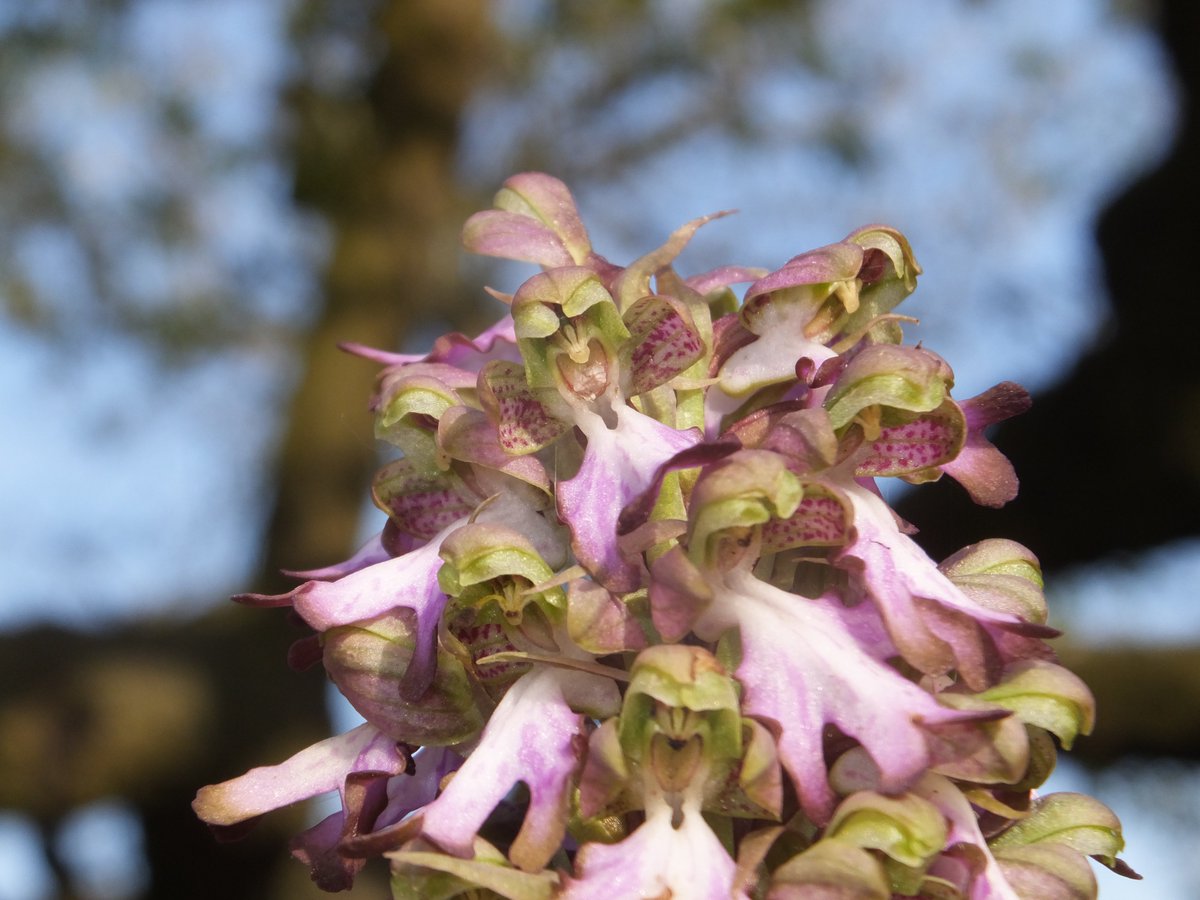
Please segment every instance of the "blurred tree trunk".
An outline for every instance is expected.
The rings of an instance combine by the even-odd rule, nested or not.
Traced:
[[[274,501],[254,591],[276,592],[290,588],[278,571],[325,565],[347,557],[356,544],[376,453],[368,402],[377,367],[336,350],[339,340],[392,348],[412,321],[432,314],[452,318],[465,302],[456,280],[459,228],[473,202],[460,196],[453,173],[459,115],[487,57],[490,21],[483,1],[396,0],[379,4],[372,34],[382,53],[365,93],[325,92],[303,71],[292,96],[297,200],[324,215],[333,236],[321,311],[298,356],[300,375],[275,462]],[[0,805],[30,811],[49,835],[70,809],[109,795],[128,801],[143,818],[151,897],[169,900],[317,897],[302,866],[287,859],[286,840],[304,825],[301,812],[267,817],[247,839],[219,845],[189,809],[196,788],[281,759],[328,734],[321,669],[295,674],[285,663],[289,643],[303,635],[277,611],[222,608],[194,623],[133,627],[90,637],[50,627],[4,637],[0,655],[1,685]],[[298,10],[295,38],[302,58],[347,11],[337,3],[315,0]],[[386,869],[365,872],[352,896],[386,897]]]
[[[457,235],[469,203],[459,195],[453,172],[459,116],[486,57],[489,19],[482,0],[447,4],[436,0],[398,0],[380,5],[376,34],[384,43],[383,56],[364,97],[330,96],[304,84],[293,93],[297,200],[322,214],[332,231],[333,245],[324,282],[325,305],[302,350],[303,367],[279,450],[273,514],[266,534],[258,590],[282,590],[278,570],[319,566],[348,557],[358,539],[371,473],[378,460],[367,403],[378,367],[338,351],[338,341],[393,348],[410,323],[437,310],[444,315],[464,306],[456,277]],[[153,869],[155,898],[263,897],[265,893],[247,883],[255,875],[233,873],[227,847],[211,844],[199,860],[190,834],[196,828],[186,803],[161,804],[147,812],[147,850]],[[236,628],[263,633],[264,642],[239,641],[247,655],[262,661],[259,676],[278,695],[280,726],[294,731],[298,719],[310,725],[310,739],[325,736],[323,677],[319,669],[298,677],[286,668],[280,641],[264,636],[285,629],[271,613],[241,611]],[[323,37],[315,32],[339,6],[316,1],[302,11],[297,25],[299,47]],[[316,892],[304,882],[302,866],[288,860],[285,886],[275,885],[275,896],[289,898]],[[385,896],[386,874],[382,868],[365,873],[353,895]],[[249,746],[242,760],[219,776],[225,778],[268,760]],[[271,846],[250,863],[270,872],[286,854]],[[213,740],[228,741],[233,735],[221,731]],[[192,776],[190,791],[206,782]],[[251,714],[269,713],[258,704]]]
[[[1071,750],[1072,759],[1092,765],[1106,765],[1127,757],[1142,758],[1164,757],[1200,762],[1200,691],[1200,647],[1112,646],[1082,649],[1068,644],[1058,648],[1063,663],[1085,681],[1097,700],[1097,727],[1093,735],[1080,739]]]
[[[322,213],[333,232],[334,244],[325,279],[326,305],[304,348],[305,369],[295,396],[279,459],[278,489],[264,557],[265,578],[277,569],[322,565],[348,551],[361,522],[369,474],[378,460],[367,405],[378,367],[337,350],[338,341],[353,341],[390,350],[411,323],[435,316],[454,318],[467,304],[458,280],[459,228],[473,204],[458,191],[453,171],[459,116],[486,58],[488,37],[486,9],[482,2],[441,3],[436,0],[398,0],[382,5],[376,35],[386,42],[386,52],[365,96],[354,98],[322,94],[309,85],[299,85],[291,101],[298,126],[295,147],[298,201]],[[339,4],[311,3],[305,28],[319,30],[323,15],[335,15]],[[299,36],[301,46],[320,35]]]

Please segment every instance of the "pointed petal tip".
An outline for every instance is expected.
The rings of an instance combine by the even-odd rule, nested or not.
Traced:
[[[292,605],[295,599],[305,593],[310,583],[306,582],[288,592],[274,595],[257,593],[244,593],[236,594],[231,597],[232,601],[239,604],[264,608],[272,608],[288,606]]]

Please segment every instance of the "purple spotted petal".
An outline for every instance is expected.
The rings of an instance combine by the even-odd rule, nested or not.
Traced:
[[[879,436],[857,451],[855,474],[860,477],[874,477],[904,475],[918,472],[949,463],[962,449],[966,435],[965,420],[953,401],[946,401],[939,409],[919,415],[907,422],[881,427]]]
[[[624,321],[630,335],[629,342],[631,346],[629,395],[634,396],[664,384],[687,369],[704,355],[703,341],[684,304],[669,297],[647,296],[634,303],[625,314]]]
[[[762,526],[763,552],[773,552],[794,547],[834,547],[843,545],[847,541],[849,516],[844,498],[836,492],[818,483],[804,484],[804,494],[795,512],[786,519],[775,518]]]
[[[627,406],[615,406],[616,427],[610,429],[598,415],[580,414],[576,423],[585,433],[587,441],[582,467],[575,477],[557,485],[558,514],[570,530],[576,558],[607,588],[616,592],[627,592],[641,587],[643,568],[622,556],[618,542],[618,519],[623,508],[646,489],[656,476],[659,467],[677,453],[698,443],[701,437],[694,431],[677,431]]]
[[[472,512],[481,498],[473,496],[460,479],[456,479],[452,473],[439,470],[430,463],[422,463],[403,456],[387,464],[378,471],[372,485],[372,497],[377,507],[386,512],[398,529],[419,539],[426,540]]]
[[[478,392],[485,411],[497,429],[497,440],[500,448],[510,455],[520,455],[531,453],[552,442],[569,428],[569,424],[549,411],[528,384],[524,367],[520,364],[505,362],[494,362],[481,370],[478,380]]]
[[[498,471],[538,488],[548,495],[552,492],[551,482],[542,461],[532,455],[512,455],[502,446],[498,428],[483,411],[460,406],[447,410],[438,422],[438,442],[441,450],[451,458]]]

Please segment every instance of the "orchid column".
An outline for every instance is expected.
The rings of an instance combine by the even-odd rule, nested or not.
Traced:
[[[1016,495],[1017,477],[983,429],[1028,407],[1026,392],[1007,382],[962,403],[952,398],[952,369],[932,351],[905,345],[896,306],[914,290],[920,269],[900,232],[873,225],[767,272],[732,265],[684,279],[672,265],[704,218],[681,227],[662,246],[623,268],[596,254],[565,185],[542,173],[511,177],[490,210],[473,215],[463,230],[468,249],[541,266],[513,295],[490,291],[509,311],[478,338],[449,334],[421,357],[347,347],[383,365],[373,403],[379,437],[400,451],[377,475],[372,496],[388,518],[380,534],[348,562],[298,575],[304,582],[286,595],[236,597],[249,605],[291,606],[315,631],[292,654],[293,663],[318,662],[367,722],[276,764],[200,790],[194,808],[215,829],[235,828],[272,809],[336,790],[342,809],[295,839],[294,852],[324,889],[346,889],[369,856],[391,861],[394,897],[587,897],[1089,898],[1097,893],[1089,856],[1127,876],[1118,821],[1085,795],[1038,794],[1059,750],[1092,728],[1093,701],[1085,685],[1055,662],[1037,558],[1010,540],[983,541],[936,565],[882,499],[876,479],[894,477],[916,484],[950,475],[979,503],[998,507]]]

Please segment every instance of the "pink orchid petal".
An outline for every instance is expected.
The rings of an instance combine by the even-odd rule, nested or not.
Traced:
[[[569,189],[561,180],[541,172],[525,172],[509,177],[495,197],[496,209],[473,215],[463,228],[463,243],[473,252],[535,262],[548,266],[583,264],[591,254],[590,241]],[[513,219],[497,217],[495,213],[504,213]],[[563,255],[556,255],[559,247]]]
[[[623,270],[616,279],[614,294],[622,311],[627,310],[636,301],[650,293],[650,278],[671,264],[687,245],[700,227],[710,222],[732,214],[732,209],[709,214],[692,220],[675,229],[664,244],[636,260]]]
[[[616,592],[629,592],[641,586],[643,574],[639,566],[623,557],[618,543],[618,519],[623,508],[646,489],[656,477],[659,467],[677,453],[699,443],[700,437],[696,431],[679,431],[623,405],[616,405],[617,426],[611,430],[598,415],[580,413],[575,423],[584,431],[588,441],[582,466],[576,476],[557,485],[558,514],[571,531],[573,549],[578,560],[607,588]]]
[[[766,275],[768,271],[757,267],[747,267],[730,265],[716,268],[708,272],[686,278],[684,283],[701,294],[706,294],[711,291],[734,284],[752,282]]]
[[[823,284],[852,279],[858,274],[863,262],[863,248],[856,243],[842,242],[805,252],[791,259],[784,266],[754,282],[746,292],[744,302],[748,303],[755,297],[797,286]]]
[[[835,609],[837,599],[807,600],[762,582],[745,570],[728,572],[695,631],[708,639],[736,624],[740,628],[743,660],[736,673],[744,687],[743,712],[778,724],[779,757],[794,782],[804,812],[818,824],[828,821],[836,799],[829,785],[823,745],[824,726],[832,724],[861,743],[879,767],[884,791],[902,791],[930,765],[930,749],[922,725],[959,720],[962,715],[938,704],[934,697],[864,651]]]
[[[388,784],[388,803],[377,819],[377,826],[390,826],[401,822],[407,817],[433,801],[437,795],[444,777],[462,766],[463,757],[449,747],[421,747],[413,754],[414,774],[395,777]]]
[[[869,490],[857,485],[844,488],[853,510],[855,537],[839,558],[857,560],[865,590],[879,610],[898,649],[912,663],[930,674],[941,674],[955,667],[972,680],[985,680],[995,674],[1004,661],[996,642],[1004,631],[1030,638],[1052,637],[1057,631],[1025,620],[1013,614],[992,610],[974,601],[948,579],[912,539],[901,533],[884,501]]]
[[[972,878],[968,900],[1020,900],[1019,896],[1008,882],[991,852],[981,831],[976,815],[969,802],[955,785],[942,776],[930,774],[923,777],[914,792],[936,805],[950,823],[946,845],[950,848],[960,845],[971,845],[984,861],[982,869]]]
[[[539,488],[548,495],[553,492],[550,479],[541,461],[533,455],[511,455],[502,444],[498,428],[483,411],[460,406],[448,409],[438,422],[438,441],[444,452],[457,460],[497,470]]]
[[[1015,498],[1019,487],[1018,478],[1010,462],[985,436],[984,428],[1028,411],[1033,401],[1024,387],[1012,382],[1003,382],[960,404],[968,425],[968,433],[965,446],[955,459],[941,466],[944,471],[961,484],[969,493],[973,501],[981,505],[998,508]]]
[[[446,777],[461,767],[464,757],[447,747],[422,747],[412,754],[412,773],[393,777],[387,782],[387,804],[377,817],[372,831],[342,836],[338,849],[345,854],[361,858],[376,856],[398,848],[418,835],[420,826],[420,812],[436,798]]]
[[[1019,481],[1011,462],[980,433],[969,433],[964,446],[955,459],[941,465],[941,469],[961,484],[968,492],[974,502],[982,506],[999,508],[1016,497],[1019,489]]]
[[[574,777],[581,763],[580,754],[585,741],[585,719],[570,708],[563,695],[563,680],[595,679],[595,676],[536,668],[523,676],[509,689],[493,714],[477,746],[442,793],[424,812],[422,833],[452,855],[470,857],[477,832],[492,811],[519,781],[527,785],[530,797],[528,812],[509,854],[514,863],[525,871],[537,871],[544,867],[563,839]]]
[[[746,897],[741,891],[733,892],[736,865],[697,810],[687,810],[678,828],[672,827],[671,809],[664,802],[648,813],[646,821],[630,835],[616,844],[589,843],[582,847],[576,857],[577,878],[570,879],[561,897],[565,900],[609,900],[628,897],[684,897],[696,900],[726,900]]]
[[[507,314],[473,339],[456,331],[439,337],[430,351],[423,354],[398,353],[380,350],[353,342],[343,342],[338,345],[342,350],[389,367],[397,367],[420,362],[444,363],[450,366],[476,372],[490,359],[504,359],[519,361],[520,356],[516,349],[516,341],[513,318]]]
[[[306,570],[283,570],[286,576],[299,579],[329,581],[338,579],[372,565],[389,559],[390,555],[383,545],[383,536],[381,532],[370,539],[349,558],[343,562],[324,567]]]
[[[411,609],[417,614],[419,633],[423,633],[429,621],[435,623],[446,601],[438,586],[436,575],[442,564],[439,552],[444,537],[467,521],[463,518],[445,528],[428,543],[405,555],[384,561],[352,573],[334,582],[310,581],[291,592],[294,608],[310,626],[319,631],[373,618],[399,608]]]
[[[329,738],[302,750],[281,764],[255,768],[238,777],[222,783],[201,788],[193,802],[193,809],[202,820],[213,825],[232,825],[276,809],[329,792],[343,790],[347,776],[355,772],[382,772],[395,775],[403,772],[408,764],[408,756],[398,748],[396,742],[367,723],[343,734]]]
[[[773,384],[796,380],[796,362],[808,358],[816,367],[837,357],[837,353],[823,343],[809,338],[805,332],[813,311],[806,303],[764,298],[750,328],[758,338],[733,351],[720,367],[718,384],[706,395],[706,409],[730,412],[742,403],[752,391]]]
[[[485,210],[472,215],[463,228],[463,244],[477,254],[533,263],[549,268],[573,265],[575,261],[559,236],[550,228],[527,216],[502,210]]]

